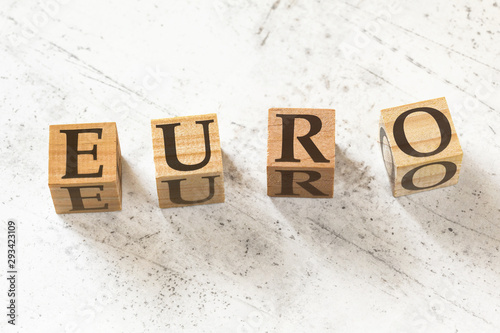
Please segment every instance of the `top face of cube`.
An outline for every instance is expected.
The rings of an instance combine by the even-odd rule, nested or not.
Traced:
[[[117,166],[117,160],[119,156],[118,145],[118,137],[116,123],[112,122],[104,123],[71,124],[65,125],[50,125],[49,130],[49,185],[70,185],[86,183],[86,184],[116,182],[118,177]]]
[[[438,161],[462,154],[461,148],[445,97],[381,110],[381,126],[385,127],[386,136],[392,151],[394,162],[397,166],[411,165],[422,163],[423,159],[427,162]]]
[[[160,119],[151,120],[153,143],[154,157],[156,172],[156,178],[171,177],[182,177],[191,174],[214,174],[222,172],[222,157],[217,118],[216,114],[201,115]]]
[[[268,129],[268,141],[267,166],[276,167],[296,167],[305,168],[309,167],[334,168],[335,162],[335,110],[331,109],[309,109],[287,108],[273,108],[269,110]]]

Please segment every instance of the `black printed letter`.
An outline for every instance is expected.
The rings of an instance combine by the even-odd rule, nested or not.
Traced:
[[[209,195],[204,199],[193,201],[189,201],[182,199],[180,186],[180,182],[187,179],[182,179],[163,181],[164,183],[168,183],[169,187],[169,193],[170,199],[173,203],[181,205],[198,204],[208,201],[212,199],[215,193],[215,178],[220,176],[209,176],[205,177],[201,177],[209,180]]]
[[[279,195],[295,196],[299,195],[293,192],[293,179],[294,173],[306,173],[309,177],[309,179],[305,181],[297,182],[297,184],[314,196],[329,196],[322,192],[311,184],[311,183],[320,179],[321,175],[319,172],[313,171],[284,170],[276,170],[276,172],[280,172],[282,177],[281,185],[282,183],[281,193],[276,194]]]
[[[297,138],[302,145],[314,161],[320,163],[326,163],[331,162],[325,158],[311,139],[311,137],[317,134],[322,128],[322,123],[319,117],[312,115],[294,115],[278,114],[275,116],[282,118],[282,154],[281,158],[276,160],[276,162],[300,162],[300,160],[294,158],[294,136],[295,118],[302,118],[306,120],[310,123],[310,130],[308,134]]]
[[[181,171],[191,171],[203,168],[210,160],[211,154],[209,132],[209,124],[215,121],[213,120],[205,120],[201,121],[196,121],[196,124],[202,124],[204,133],[205,147],[205,157],[203,161],[197,164],[191,165],[187,165],[180,162],[177,155],[175,137],[175,127],[180,125],[180,123],[169,124],[161,125],[156,125],[157,128],[161,128],[163,131],[164,142],[166,161],[169,166],[173,169]]]
[[[72,178],[85,178],[102,177],[103,169],[103,165],[100,165],[98,172],[94,173],[84,174],[78,174],[78,155],[83,154],[91,154],[94,160],[98,159],[97,158],[97,146],[93,145],[93,150],[78,151],[78,137],[79,133],[95,133],[98,135],[98,139],[101,139],[102,133],[102,129],[77,129],[75,130],[60,130],[61,133],[65,133],[67,138],[66,149],[66,174],[62,177],[63,179]]]
[[[81,197],[81,188],[97,188],[101,191],[103,191],[103,186],[101,185],[99,186],[90,186],[68,187],[61,187],[68,190],[72,203],[72,207],[71,211],[86,211],[86,210],[90,211],[95,210],[108,209],[108,204],[106,203],[103,207],[91,208],[85,208],[83,204],[83,199],[97,199],[97,201],[101,201],[100,193],[97,193],[96,196],[86,197]]]

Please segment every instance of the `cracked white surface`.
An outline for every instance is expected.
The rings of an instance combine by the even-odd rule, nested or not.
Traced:
[[[28,332],[201,332],[498,332],[500,328],[500,174],[499,25],[500,9],[497,1],[408,1],[396,6],[382,1],[176,1],[70,1],[43,9],[43,2],[5,0],[0,6],[0,86],[2,190],[0,200],[3,221],[10,217],[19,222],[19,329]],[[442,96],[446,96],[465,155],[459,185],[397,199],[393,199],[377,141],[380,109]],[[123,211],[75,215],[56,215],[47,185],[48,124],[117,121],[123,157]],[[163,117],[217,112],[224,155],[226,204],[160,210],[157,205],[149,120]],[[332,200],[267,198],[265,181],[267,109],[271,107],[306,107],[337,109],[335,196]],[[2,318],[0,330],[13,331]],[[159,85],[150,76],[160,70]],[[5,242],[5,225],[2,221],[2,246]]]

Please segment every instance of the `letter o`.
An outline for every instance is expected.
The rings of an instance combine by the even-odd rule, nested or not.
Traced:
[[[424,157],[436,155],[444,150],[448,146],[451,141],[451,126],[445,115],[440,111],[433,108],[425,107],[408,110],[401,114],[396,120],[394,124],[393,132],[396,143],[401,150],[408,155],[416,157]],[[439,146],[433,152],[420,152],[414,149],[407,140],[404,129],[404,122],[409,115],[416,112],[426,112],[434,118],[439,127],[441,135],[441,141]]]
[[[443,184],[448,181],[456,174],[457,168],[456,164],[451,162],[445,161],[437,162],[428,164],[422,165],[413,169],[407,173],[403,176],[401,184],[403,188],[414,191],[417,190],[422,190],[432,188]],[[446,171],[445,175],[441,181],[434,185],[424,187],[420,187],[416,186],[413,182],[413,178],[416,172],[421,169],[431,165],[435,165],[438,164],[445,166]]]
[[[389,162],[385,159],[384,148],[384,137],[387,142],[389,145],[389,141],[385,131],[383,127],[381,127],[380,130],[380,144],[383,158],[386,169],[389,175],[389,178],[393,181],[395,175],[394,164],[394,160],[391,149],[392,148],[388,147],[388,153],[390,153],[391,160],[390,163],[390,169],[389,171],[388,164]]]

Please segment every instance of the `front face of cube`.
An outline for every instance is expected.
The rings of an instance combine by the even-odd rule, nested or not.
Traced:
[[[151,120],[152,127],[153,145],[157,187],[160,208],[166,208],[225,202],[222,155],[216,114]]]
[[[333,196],[335,157],[335,111],[331,109],[270,109],[268,123],[268,141],[267,174],[268,196],[285,197],[329,198]]]
[[[439,98],[432,100],[426,101],[383,110],[381,114],[380,129],[380,141],[385,165],[390,178],[394,196],[396,197],[449,186],[457,184],[463,155],[445,98]]]
[[[49,149],[49,185],[56,212],[60,214],[66,213],[101,212],[121,210],[121,157],[117,131],[115,123],[93,123],[88,124],[54,125],[50,126]]]

